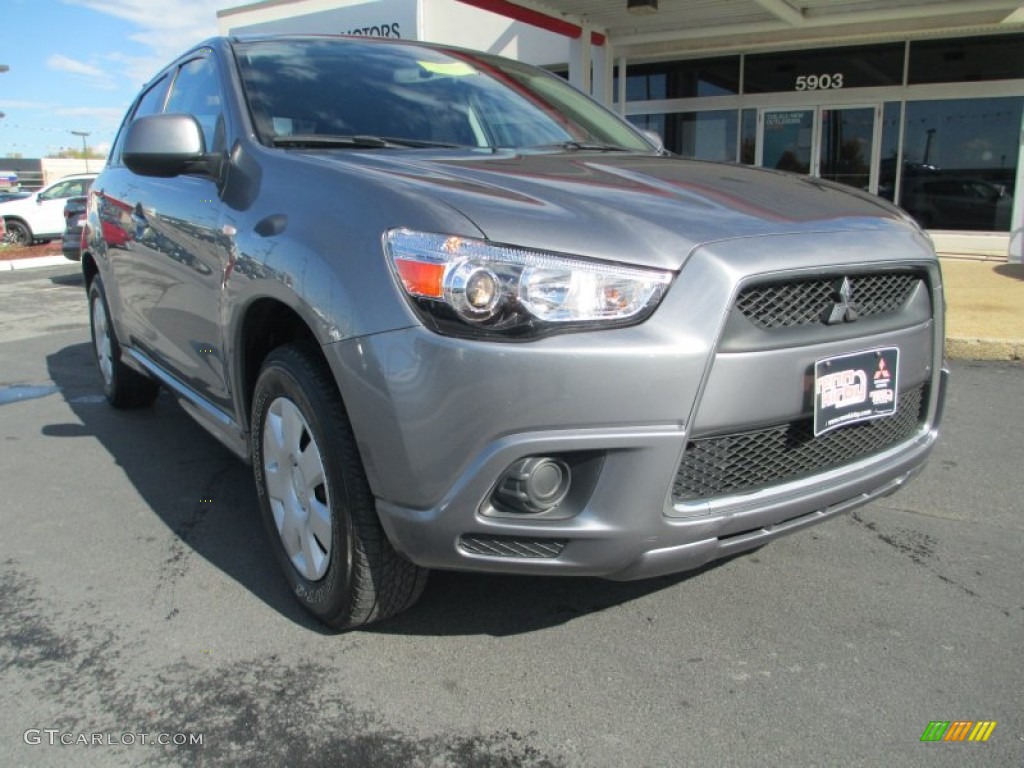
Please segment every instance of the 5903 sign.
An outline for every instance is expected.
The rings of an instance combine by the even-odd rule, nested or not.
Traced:
[[[844,76],[842,72],[827,74],[829,73],[797,76],[795,83],[795,90],[799,91],[810,90],[818,90],[839,89],[843,88],[844,82]]]

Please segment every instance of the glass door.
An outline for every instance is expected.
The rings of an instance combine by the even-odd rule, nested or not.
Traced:
[[[845,184],[867,191],[875,191],[873,172],[873,155],[875,144],[877,107],[855,107],[823,108],[819,110],[820,124],[819,161],[817,173],[821,178]]]
[[[766,109],[762,111],[762,118],[760,122],[760,137],[757,164],[762,167],[808,174],[812,173],[813,147],[814,149],[815,107],[801,109]]]
[[[786,109],[770,108],[762,109],[758,128],[757,161],[758,166],[812,175],[872,192],[877,190],[877,154],[880,114],[878,106],[845,106],[837,107],[818,106]]]

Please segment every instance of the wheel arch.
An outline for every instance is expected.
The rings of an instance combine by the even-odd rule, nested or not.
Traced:
[[[99,271],[98,266],[91,252],[87,251],[83,251],[81,255],[81,269],[85,284],[86,291],[88,291],[89,286]]]
[[[324,366],[329,366],[313,327],[294,307],[277,298],[263,297],[254,300],[247,306],[237,324],[235,343],[236,374],[236,391],[240,393],[239,404],[241,411],[240,416],[248,432],[254,390],[261,366],[268,355],[275,349],[286,344],[301,344],[321,360]]]

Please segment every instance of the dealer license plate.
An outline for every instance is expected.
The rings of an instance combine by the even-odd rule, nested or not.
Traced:
[[[889,347],[822,359],[815,362],[814,389],[814,432],[816,436],[846,425],[891,416],[896,410],[899,348]]]

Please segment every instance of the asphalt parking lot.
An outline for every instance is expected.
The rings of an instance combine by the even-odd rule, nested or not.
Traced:
[[[420,604],[388,623],[342,635],[328,633],[301,613],[279,576],[258,517],[249,471],[162,394],[153,410],[121,414],[104,405],[92,359],[82,281],[70,266],[0,274],[0,429],[3,443],[0,559],[0,765],[272,765],[335,766],[1021,765],[1024,754],[1024,503],[1020,478],[1024,452],[1024,365],[1012,363],[956,363],[943,435],[926,473],[894,497],[697,573],[632,583],[434,573]],[[930,721],[997,721],[986,743],[921,743]]]

